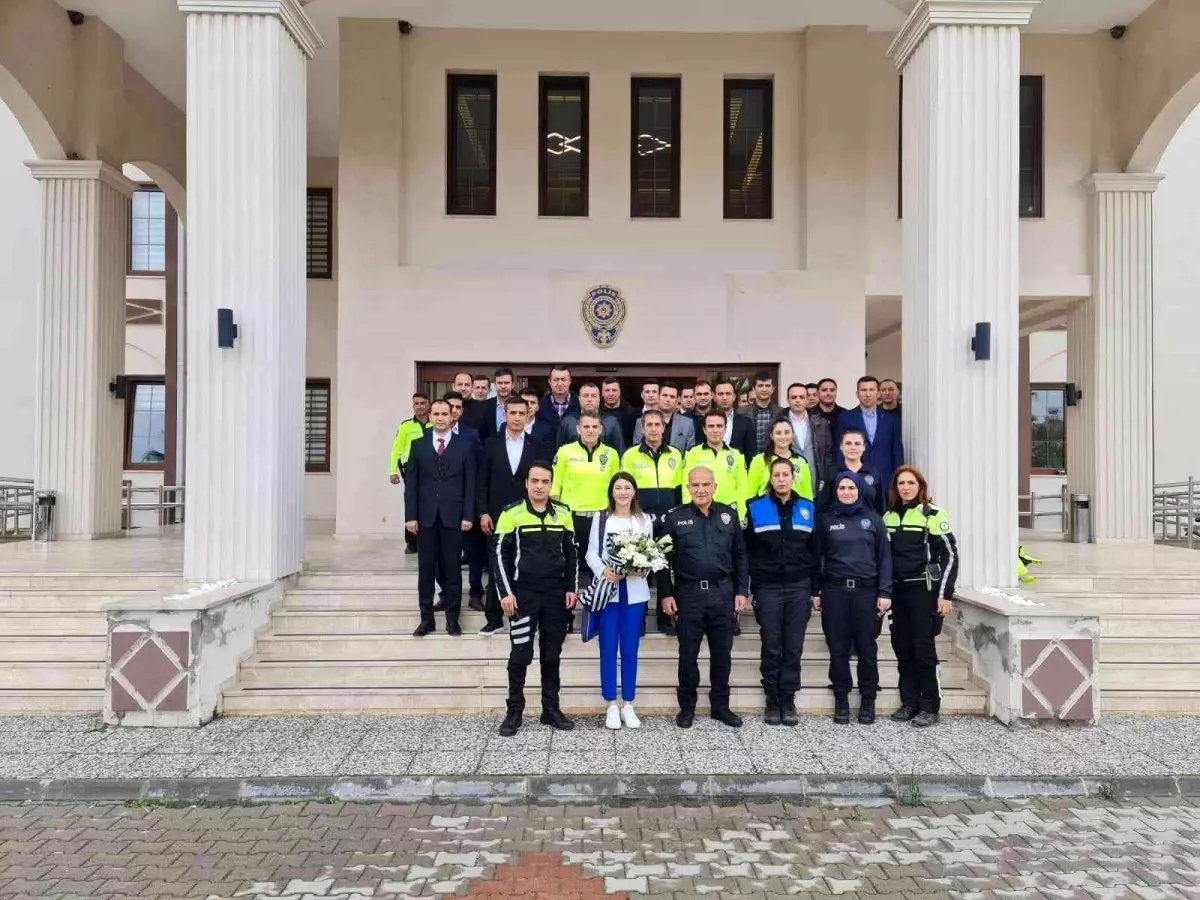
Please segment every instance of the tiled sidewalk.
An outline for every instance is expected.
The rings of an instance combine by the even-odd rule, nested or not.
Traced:
[[[827,717],[804,718],[798,728],[766,727],[758,716],[750,716],[738,731],[700,717],[691,730],[678,730],[669,718],[646,717],[640,730],[606,731],[599,716],[581,718],[573,732],[555,732],[536,723],[536,713],[515,738],[500,738],[496,732],[500,716],[222,718],[199,730],[107,728],[95,717],[0,717],[0,779],[114,779],[257,778],[323,776],[690,775],[970,776],[1064,776],[1125,777],[1200,774],[1200,718],[1110,718],[1091,728],[1045,727],[1012,730],[993,720],[975,717],[947,718],[936,728],[921,730],[883,720],[874,726],[835,726]]]

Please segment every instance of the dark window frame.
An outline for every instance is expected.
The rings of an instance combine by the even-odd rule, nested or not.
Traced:
[[[331,378],[306,378],[305,385],[305,413],[304,417],[305,463],[305,474],[327,474],[331,472],[331,439],[333,420],[332,402],[333,404],[332,383]],[[313,390],[324,390],[326,397],[325,422],[325,437],[323,455],[323,459],[319,461],[310,461],[308,457],[309,429],[309,392]]]
[[[1032,143],[1033,166],[1030,172],[1033,206],[1030,210],[1019,209],[1019,217],[1025,219],[1045,219],[1045,80],[1043,75],[1020,75],[1020,92],[1036,88],[1035,94],[1036,98],[1034,120],[1028,123],[1030,139]],[[1018,126],[1019,132],[1019,144],[1025,140],[1027,123],[1021,121],[1019,116]],[[1018,158],[1019,177],[1018,199],[1024,194],[1019,183],[1024,177],[1024,171],[1020,169],[1020,152]]]
[[[166,236],[166,218],[172,214],[170,205],[164,194],[164,269],[141,269],[135,268],[133,258],[134,248],[133,231],[134,227],[133,198],[129,199],[129,211],[127,236],[127,276],[137,276],[162,277],[166,275],[166,248],[165,244]],[[161,188],[154,184],[148,183],[138,183],[135,193],[152,193],[163,194]]]
[[[723,84],[723,114],[721,130],[723,144],[722,163],[722,200],[724,220],[773,220],[773,176],[774,140],[773,125],[774,79],[759,79],[725,78]],[[763,133],[763,154],[759,164],[762,172],[764,204],[760,215],[747,215],[731,208],[729,200],[730,186],[730,154],[729,127],[731,115],[732,92],[739,89],[760,89],[764,91]]]
[[[680,193],[681,179],[681,77],[647,77],[633,76],[631,80],[631,100],[630,117],[631,133],[630,156],[630,217],[652,219],[681,218],[681,197]],[[670,91],[673,162],[670,178],[670,201],[668,210],[663,213],[639,212],[637,170],[639,147],[639,88],[649,88],[665,88]]]
[[[495,216],[497,207],[497,171],[498,77],[494,74],[478,74],[448,73],[446,89],[447,110],[446,135],[446,215]],[[457,90],[464,87],[471,87],[477,90],[482,87],[489,88],[491,95],[491,119],[489,125],[489,138],[487,150],[490,198],[489,208],[473,209],[464,204],[463,199],[455,197],[458,181],[455,176],[458,144]]]
[[[1068,450],[1067,445],[1068,440],[1066,420],[1067,416],[1066,405],[1066,384],[1061,382],[1037,382],[1029,384],[1031,406],[1030,429],[1030,475],[1064,476],[1067,471]],[[1034,424],[1032,408],[1032,396],[1035,391],[1057,391],[1063,395],[1062,420],[1063,425],[1062,448],[1063,465],[1061,469],[1050,467],[1038,467],[1032,464],[1032,460],[1036,458],[1034,450],[1035,441],[1034,434]]]
[[[310,280],[331,280],[334,276],[334,221],[335,213],[333,187],[307,187],[306,199],[306,278]],[[314,268],[312,257],[313,247],[313,226],[312,201],[313,197],[323,197],[327,203],[328,217],[327,227],[328,231],[327,266],[323,268]]]
[[[590,150],[590,79],[588,75],[576,76],[538,75],[538,217],[561,218],[587,218],[590,213],[590,181],[589,172]],[[580,172],[582,203],[582,211],[577,213],[547,212],[548,198],[548,174],[546,140],[548,123],[547,94],[550,89],[579,89],[581,98],[581,149]]]
[[[166,442],[164,436],[164,460],[160,462],[134,462],[131,458],[131,442],[133,434],[133,424],[138,387],[149,385],[162,387],[164,391],[164,425],[170,428],[170,423],[166,421],[166,385],[165,376],[128,376],[125,381],[125,419],[123,433],[123,469],[129,471],[166,471]]]

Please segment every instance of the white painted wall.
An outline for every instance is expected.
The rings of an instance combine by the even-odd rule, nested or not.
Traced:
[[[7,106],[0,100],[0,276],[0,477],[32,478],[33,473],[34,369],[36,354],[36,304],[39,253],[37,224],[40,216],[39,187],[23,162],[34,157],[33,148]]]
[[[1030,383],[1065,383],[1067,379],[1066,350],[1066,329],[1059,329],[1050,331],[1035,332],[1029,335],[1030,371]]]

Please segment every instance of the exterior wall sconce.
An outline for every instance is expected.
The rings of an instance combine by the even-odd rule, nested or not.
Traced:
[[[238,336],[238,327],[234,322],[232,309],[221,308],[217,310],[218,316],[218,348],[232,349]]]
[[[991,359],[991,322],[978,322],[975,326],[975,334],[971,341],[971,347],[977,361],[987,361]]]

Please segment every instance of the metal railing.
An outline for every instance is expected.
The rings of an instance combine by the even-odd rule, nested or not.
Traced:
[[[1190,550],[1200,545],[1197,534],[1200,529],[1200,482],[1194,477],[1190,477],[1185,481],[1158,484],[1154,485],[1153,510],[1155,540],[1185,544]]]
[[[34,488],[32,479],[25,479],[0,477],[0,538],[28,537],[32,534],[34,514]]]
[[[1068,492],[1065,484],[1060,492],[1041,494],[1034,493],[1018,496],[1018,509],[1019,523],[1022,527],[1035,528],[1037,518],[1060,516],[1061,531],[1065,534],[1068,529]]]
[[[182,523],[184,519],[186,486],[182,485],[145,486],[135,487],[129,479],[122,482],[122,528],[130,532],[134,526],[134,514],[138,512],[155,512],[155,521],[158,526]],[[142,496],[150,499],[137,499]]]

